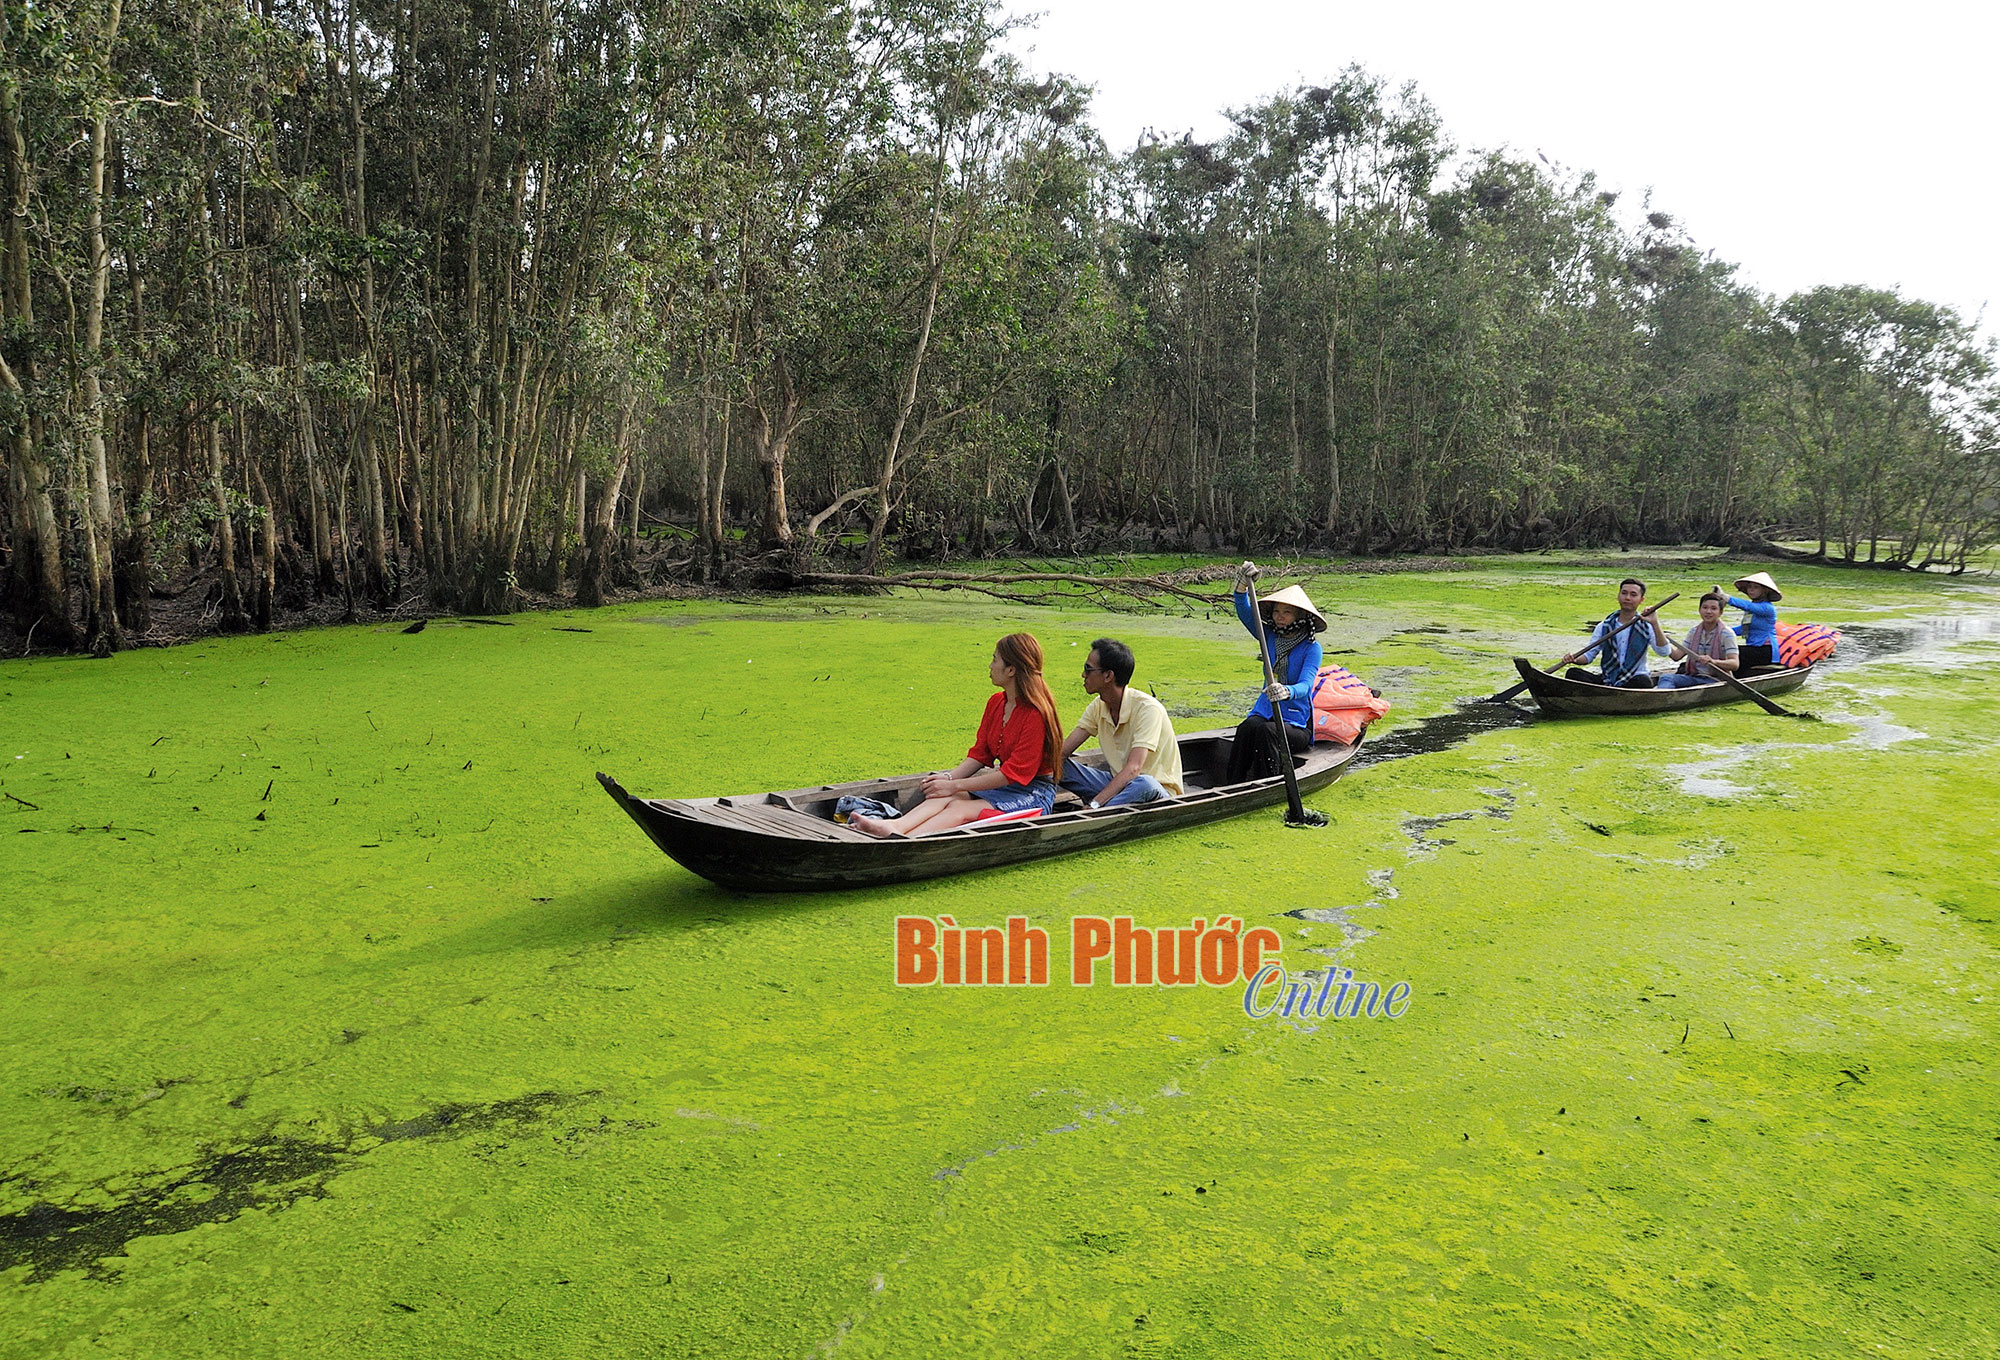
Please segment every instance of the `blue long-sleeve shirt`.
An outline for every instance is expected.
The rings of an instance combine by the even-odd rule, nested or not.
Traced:
[[[1291,695],[1280,704],[1283,720],[1288,724],[1312,731],[1311,700],[1323,658],[1323,649],[1316,638],[1310,637],[1294,646],[1286,658],[1283,673],[1273,672],[1288,687]],[[1253,611],[1247,591],[1235,594],[1235,606],[1240,622],[1254,637],[1259,632],[1257,616]],[[1269,695],[1260,695],[1249,716],[1270,718],[1272,713]],[[1275,658],[1276,650],[1269,629],[1265,629],[1265,646],[1269,655]]]
[[[1775,656],[1777,613],[1776,605],[1768,600],[1755,602],[1729,594],[1726,598],[1727,605],[1745,611],[1746,619],[1736,629],[1747,646],[1765,645],[1773,647]]]

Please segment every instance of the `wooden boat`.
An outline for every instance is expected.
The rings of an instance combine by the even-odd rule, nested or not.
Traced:
[[[922,799],[920,774],[758,794],[692,799],[648,799],[631,796],[609,774],[597,774],[605,789],[666,854],[693,872],[725,887],[748,891],[812,891],[893,884],[1030,861],[1194,826],[1286,802],[1284,783],[1279,775],[1220,786],[1214,782],[1226,767],[1234,729],[1215,729],[1179,737],[1186,794],[1144,805],[1089,809],[1065,795],[1050,815],[1024,821],[980,823],[927,837],[879,839],[832,821],[836,801],[852,793],[913,809]],[[1322,789],[1341,777],[1361,747],[1315,743],[1298,761],[1295,774],[1302,794]],[[1102,753],[1088,752],[1076,758],[1102,767]]]
[[[1543,714],[1550,716],[1600,716],[1652,714],[1749,701],[1747,696],[1728,683],[1669,689],[1620,688],[1576,681],[1537,669],[1531,662],[1517,657],[1513,662]],[[1743,685],[1771,698],[1795,690],[1811,675],[1811,665],[1764,672],[1746,679]]]

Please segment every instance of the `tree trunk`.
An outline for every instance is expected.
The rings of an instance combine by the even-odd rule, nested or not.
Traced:
[[[12,562],[15,576],[15,614],[20,630],[55,648],[74,646],[78,636],[71,620],[67,584],[62,570],[60,532],[49,484],[49,470],[40,455],[37,420],[24,420],[14,440],[14,455],[10,463],[11,497],[15,510]],[[11,369],[0,360],[0,380],[17,396],[23,389]]]
[[[310,549],[314,565],[314,590],[320,596],[330,595],[337,587],[326,492],[318,456],[316,419],[306,376],[307,357],[299,298],[300,282],[295,276],[282,281],[286,295],[285,316],[291,339],[294,408],[298,443],[304,466],[309,522]]]
[[[31,407],[15,427],[9,464],[10,498],[14,513],[11,552],[13,612],[22,631],[52,647],[69,648],[77,641],[62,562],[62,537],[50,487],[51,473],[43,454],[40,416]],[[20,124],[18,81],[0,77],[0,160],[5,166],[4,278],[0,296],[0,385],[25,406],[39,383],[39,370],[29,347],[8,342],[9,335],[33,335],[35,319],[26,227],[30,216],[32,182],[25,137]],[[6,6],[0,4],[0,50],[11,44]]]
[[[1074,500],[1064,468],[1060,459],[1052,459],[1052,489],[1060,510],[1064,535],[1064,547],[1066,551],[1075,551],[1078,535],[1074,511]]]
[[[363,590],[379,607],[388,608],[391,593],[387,568],[386,513],[375,427],[380,377],[376,338],[374,259],[365,249],[360,255],[359,340],[368,383],[367,393],[359,400],[352,431],[364,555]],[[349,228],[358,239],[366,240],[370,232],[367,202],[367,126],[361,110],[356,7],[351,4],[345,7],[342,37],[345,55],[343,70],[352,159],[347,199]]]
[[[915,404],[920,378],[930,339],[941,282],[941,265],[935,258],[936,218],[934,213],[930,231],[930,250],[932,261],[921,318],[918,340],[911,358],[890,436],[885,448],[878,478],[863,566],[863,574],[875,574],[878,569],[883,539],[893,506],[892,489],[907,423]]]
[[[941,289],[943,258],[938,238],[942,221],[948,133],[941,123],[934,148],[934,169],[926,234],[927,281],[918,337],[910,360],[891,433],[884,450],[871,517],[870,532],[864,556],[864,573],[877,572],[883,539],[893,506],[893,487],[905,431],[916,400]]]
[[[583,558],[579,570],[575,601],[579,606],[596,607],[604,603],[603,582],[614,540],[617,503],[632,457],[632,416],[638,397],[629,395],[621,412],[617,441],[618,455],[613,471],[606,480],[584,533],[586,541]]]
[[[1263,240],[1260,221],[1257,225],[1258,235],[1255,245],[1251,298],[1251,338],[1249,358],[1249,423],[1248,454],[1252,469],[1259,468],[1259,354],[1261,335],[1261,282],[1263,267]]]
[[[710,386],[704,383],[699,453],[698,524],[698,543],[703,578],[710,581],[720,579],[724,556],[723,504],[729,451],[731,404],[726,398],[718,399]]]
[[[337,548],[340,567],[339,580],[343,604],[342,622],[351,623],[358,619],[353,588],[353,554],[347,509],[348,495],[348,478],[343,468],[335,504],[335,525],[337,533]]]
[[[113,563],[114,527],[104,414],[102,337],[111,265],[104,227],[104,198],[109,116],[101,107],[91,122],[88,233],[91,258],[88,300],[84,318],[82,395],[87,495],[84,500],[85,518],[86,636],[93,653],[104,656],[125,645],[118,613]],[[108,85],[111,47],[115,42],[122,12],[122,0],[111,0],[104,36],[103,75]]]
[[[151,458],[151,411],[142,409],[138,416],[133,465],[134,480],[127,496],[126,533],[114,552],[114,566],[121,619],[128,633],[144,633],[150,625],[150,573],[153,472]]]
[[[259,519],[255,537],[254,568],[255,585],[252,614],[256,632],[267,632],[272,628],[275,581],[277,510],[261,472],[252,465],[252,473],[257,497],[264,511]]]
[[[783,356],[775,356],[771,366],[775,390],[775,416],[766,402],[760,401],[755,408],[758,420],[758,462],[764,493],[761,519],[763,547],[791,551],[796,540],[789,519],[785,477],[785,467],[791,440],[799,424],[800,400]]]
[[[379,456],[374,435],[374,401],[372,396],[362,398],[355,416],[354,441],[354,463],[357,472],[356,485],[363,538],[363,592],[380,607],[387,608],[391,601],[391,588],[387,568],[386,515]]]
[[[633,493],[629,498],[630,510],[626,549],[628,560],[636,558],[639,551],[641,540],[640,525],[643,499],[646,483],[645,463],[640,461]]]
[[[215,534],[222,593],[220,627],[223,632],[243,632],[247,622],[235,557],[234,530],[231,522],[220,419],[212,415],[205,420],[209,450],[210,489],[217,508]]]

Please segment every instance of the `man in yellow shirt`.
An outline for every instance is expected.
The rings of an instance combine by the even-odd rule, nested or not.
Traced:
[[[1063,747],[1062,785],[1093,807],[1144,803],[1184,793],[1182,763],[1171,719],[1157,697],[1128,687],[1136,664],[1130,648],[1114,639],[1102,638],[1093,641],[1083,671],[1083,689],[1093,697]],[[1107,762],[1103,770],[1069,758],[1093,735],[1097,739]]]

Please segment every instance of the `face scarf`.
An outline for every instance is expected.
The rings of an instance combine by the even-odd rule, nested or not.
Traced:
[[[1312,638],[1314,634],[1310,620],[1302,615],[1291,624],[1281,629],[1273,628],[1266,630],[1272,651],[1273,671],[1281,675],[1288,674],[1288,659],[1293,650],[1302,643]]]

